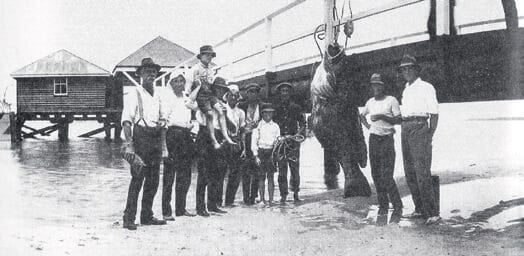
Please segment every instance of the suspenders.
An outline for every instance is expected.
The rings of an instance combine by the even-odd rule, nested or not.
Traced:
[[[137,87],[136,89],[137,95],[137,102],[139,114],[139,118],[137,122],[136,123],[137,126],[140,121],[144,121],[143,122],[146,127],[156,127],[156,124],[155,126],[151,126],[145,121],[144,117],[143,100],[141,95],[141,91],[140,93]]]

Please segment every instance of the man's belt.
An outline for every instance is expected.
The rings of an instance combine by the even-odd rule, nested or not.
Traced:
[[[174,126],[168,126],[168,129],[171,129],[184,132],[190,132],[190,129],[185,127],[178,126],[172,125]]]
[[[422,121],[426,122],[428,118],[429,117],[415,116],[410,116],[408,117],[402,117],[402,121],[405,122]]]

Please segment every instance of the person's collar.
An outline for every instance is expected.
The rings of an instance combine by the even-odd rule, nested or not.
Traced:
[[[142,85],[141,83],[140,88],[142,91],[143,92],[148,94],[153,97],[155,93],[155,91],[154,84],[151,89],[152,89],[151,91],[152,93],[149,92],[144,85]]]
[[[419,80],[422,80],[420,79],[422,78],[418,77],[411,83],[407,82],[407,85],[410,86],[411,86],[419,82]]]
[[[201,61],[200,60],[200,65],[204,68],[208,68],[209,67],[209,63],[207,66]]]

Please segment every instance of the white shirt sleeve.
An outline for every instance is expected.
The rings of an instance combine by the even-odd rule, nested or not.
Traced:
[[[239,109],[240,116],[239,117],[239,129],[245,127],[246,124],[245,119],[245,112],[241,109]]]
[[[276,141],[280,135],[280,129],[278,124],[274,123],[274,137],[273,135],[274,139],[274,142],[276,142]]]
[[[438,101],[436,96],[436,92],[434,88],[431,84],[427,83],[426,100],[428,114],[438,114]]]
[[[367,101],[365,105],[362,109],[361,114],[362,115],[367,116],[365,115],[369,114],[369,106],[371,99]]]
[[[158,99],[159,97],[159,103],[160,112],[159,119],[165,119],[163,120],[170,121],[168,120],[167,120],[170,115],[172,111],[172,109],[170,105],[168,104],[170,103],[168,98],[167,96],[168,94],[166,93],[173,93],[162,90],[160,90],[156,93],[160,93]]]
[[[251,145],[251,149],[255,157],[258,156],[258,149],[259,131],[259,127],[256,127],[252,132]]]
[[[391,111],[394,117],[395,116],[399,116],[401,115],[399,103],[396,98],[391,96]]]
[[[135,123],[135,121],[138,103],[137,105],[137,90],[130,90],[128,94],[124,96],[124,104],[122,112],[121,124],[123,125],[126,121],[131,123],[133,126]]]

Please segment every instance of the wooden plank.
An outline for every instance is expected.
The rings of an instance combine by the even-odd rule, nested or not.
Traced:
[[[88,138],[89,137],[105,131],[106,127],[104,125],[104,127],[96,129],[80,135],[78,137]],[[108,125],[108,129],[115,128],[116,126],[117,125],[113,123],[113,124]]]

